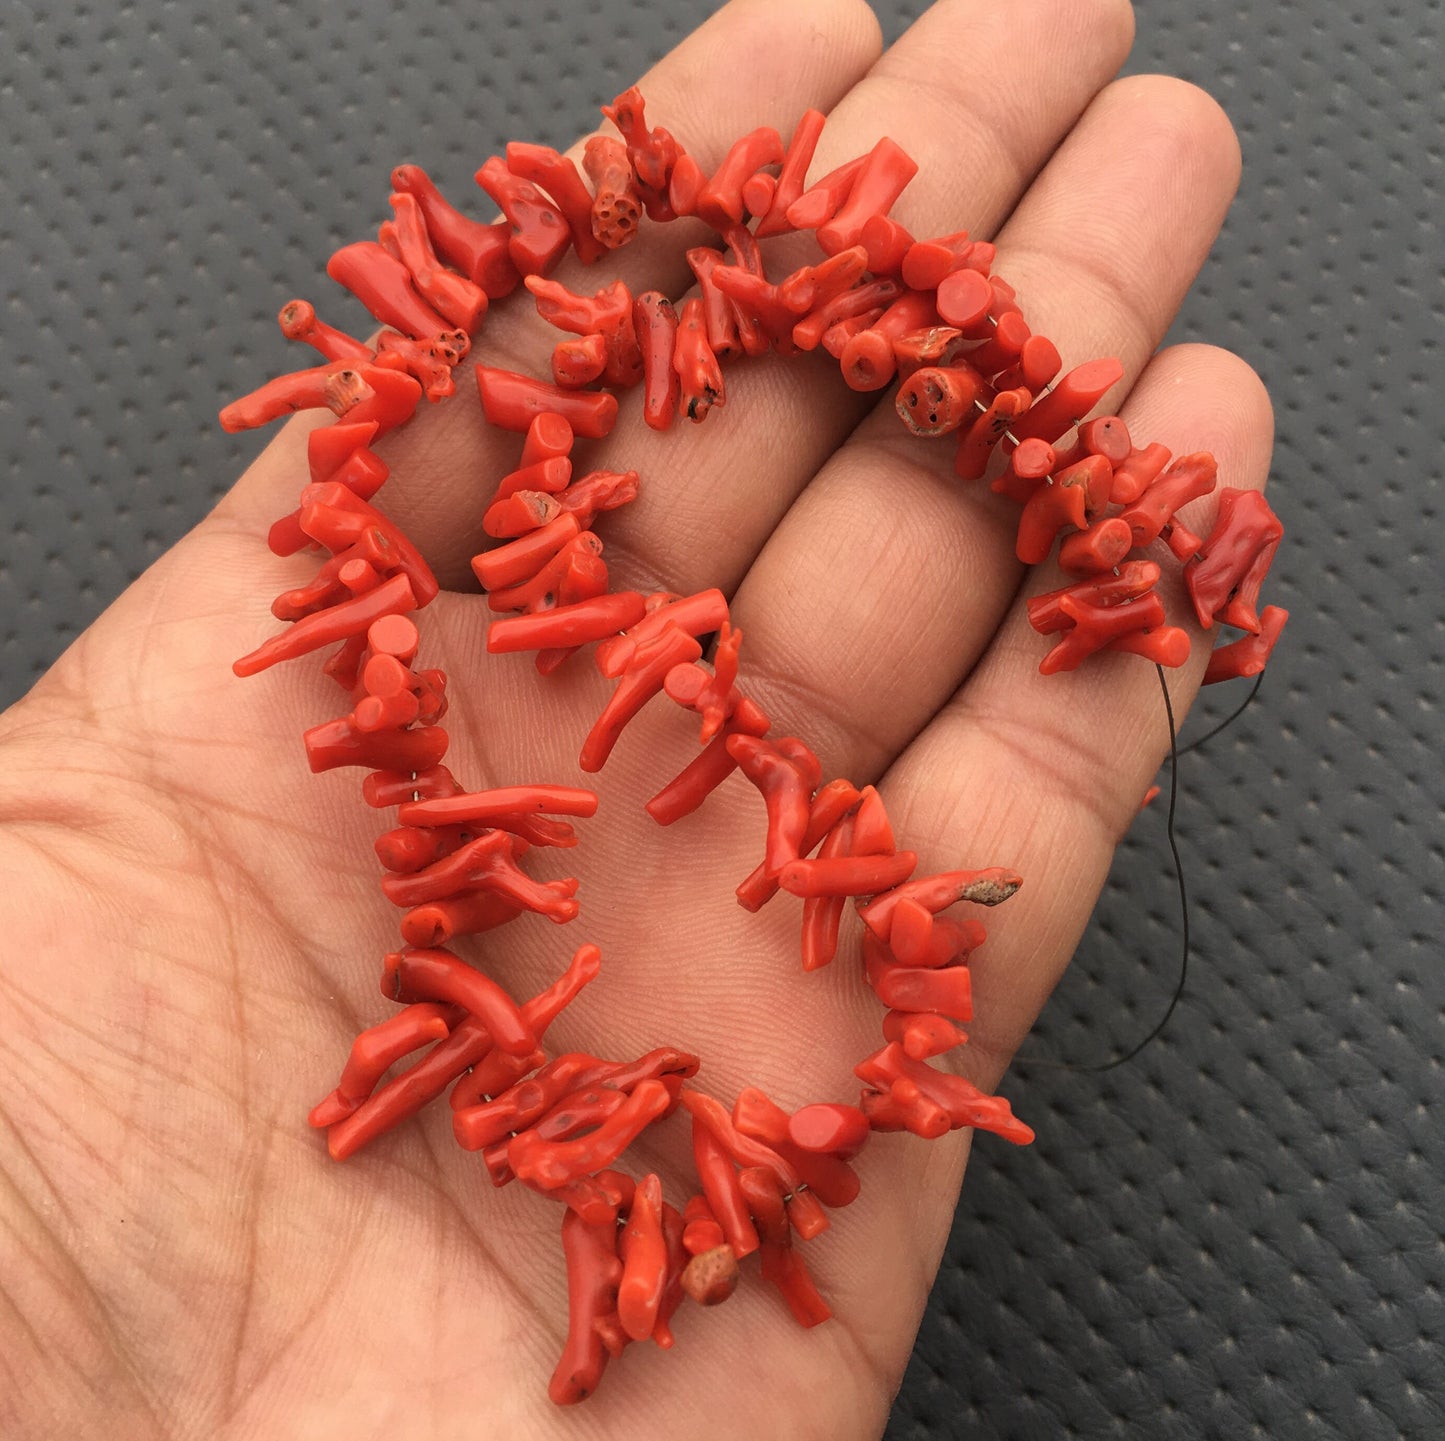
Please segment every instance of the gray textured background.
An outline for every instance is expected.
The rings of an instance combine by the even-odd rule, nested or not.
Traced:
[[[1242,197],[1175,333],[1234,347],[1265,375],[1279,412],[1273,501],[1290,531],[1269,595],[1294,613],[1259,705],[1229,733],[1184,762],[1181,837],[1195,895],[1197,964],[1188,996],[1166,1037],[1129,1068],[1097,1078],[1036,1072],[1027,1077],[1027,1113],[1043,1125],[1035,1148],[982,1147],[888,1436],[1233,1438],[1442,1437],[1442,1143],[1441,804],[1442,585],[1440,180],[1442,3],[1142,3],[1133,69],[1167,69],[1211,88],[1239,128],[1246,158]],[[42,7],[9,0],[0,65],[0,243],[5,295],[0,430],[8,543],[0,554],[0,702],[16,697],[110,598],[206,509],[260,442],[224,436],[211,422],[218,403],[292,363],[273,321],[278,302],[310,284],[329,250],[374,225],[379,184],[394,159],[417,158],[460,193],[479,158],[516,136],[563,145],[646,64],[715,6],[702,0],[602,4],[599,12],[513,0],[421,9],[350,0],[275,9],[241,2],[207,13],[165,1]],[[1146,1029],[1168,993],[1177,941],[1161,814],[1148,814],[1125,845],[1095,924],[1036,1041],[1041,1052],[1095,1058]],[[891,39],[922,7],[879,3]]]

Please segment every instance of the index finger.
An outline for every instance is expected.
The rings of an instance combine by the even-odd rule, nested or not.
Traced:
[[[732,0],[649,70],[639,83],[654,123],[665,120],[705,169],[715,168],[739,133],[739,116],[786,131],[805,108],[830,109],[866,72],[882,48],[877,18],[863,0]],[[557,334],[539,321],[530,293],[521,288],[488,311],[468,362],[457,369],[457,394],[448,402],[423,406],[411,422],[377,446],[394,475],[385,490],[384,507],[427,556],[444,585],[470,579],[469,558],[482,544],[481,517],[497,479],[516,463],[517,438],[488,427],[476,398],[472,370],[479,361],[542,376]],[[330,412],[315,412],[289,422],[216,509],[216,516],[262,534],[276,517],[294,507],[299,477],[306,477],[305,435]],[[634,243],[587,268],[569,257],[554,274],[565,283],[589,290],[621,274],[672,293],[683,289],[690,278],[683,252],[699,242],[700,223],[684,221],[643,228]],[[380,168],[376,182],[379,210],[384,211],[388,171]]]

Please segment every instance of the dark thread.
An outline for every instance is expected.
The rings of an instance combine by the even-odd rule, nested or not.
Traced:
[[[1263,670],[1257,674],[1253,685],[1243,701],[1230,715],[1216,725],[1202,736],[1177,751],[1179,755],[1188,754],[1198,749],[1233,724],[1248,708],[1258,695],[1264,675]]]
[[[1181,753],[1178,746],[1176,722],[1163,665],[1156,664],[1167,718],[1170,741],[1170,764],[1169,797],[1166,832],[1173,863],[1180,904],[1181,946],[1177,983],[1162,1016],[1143,1038],[1122,1054],[1107,1061],[1095,1063],[1068,1063],[1041,1057],[1022,1055],[1015,1058],[1015,1064],[1083,1073],[1101,1073],[1129,1063],[1163,1032],[1182,998],[1187,979],[1190,949],[1189,905],[1185,876],[1175,831],[1175,823],[1178,789],[1178,758]],[[1195,744],[1199,745],[1233,721],[1253,697],[1253,691],[1244,704],[1228,719]]]

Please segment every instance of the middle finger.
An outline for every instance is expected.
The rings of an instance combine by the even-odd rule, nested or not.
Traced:
[[[1128,52],[1134,30],[1128,0],[1021,0],[1004,8],[989,0],[938,0],[883,56],[829,115],[811,172],[814,178],[871,148],[885,132],[917,162],[920,170],[893,211],[919,237],[966,227],[981,238],[993,231]],[[677,423],[661,436],[645,427],[637,404],[626,404],[601,463],[640,470],[644,480],[637,502],[608,517],[603,529],[618,586],[688,591],[715,585],[731,592],[796,497],[877,400],[846,389],[830,356],[818,352],[785,360],[769,355],[726,369],[729,405],[704,426]],[[810,253],[783,241],[795,264]],[[769,276],[783,273],[777,258],[767,255]]]

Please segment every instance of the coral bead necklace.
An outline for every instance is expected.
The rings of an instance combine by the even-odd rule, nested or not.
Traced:
[[[402,948],[384,958],[380,989],[400,1009],[356,1038],[336,1086],[309,1114],[343,1161],[448,1092],[457,1144],[479,1155],[494,1186],[518,1182],[559,1204],[569,1292],[568,1338],[548,1389],[559,1404],[592,1394],[609,1360],[635,1341],[671,1347],[678,1306],[725,1302],[750,1254],[803,1326],[829,1318],[801,1252],[860,1191],[855,1159],[875,1131],[907,1131],[926,1140],[969,1126],[1024,1144],[1033,1136],[1005,1101],[930,1063],[963,1043],[972,1011],[969,959],[987,937],[978,912],[1012,898],[1022,878],[1000,867],[920,875],[874,787],[830,778],[804,739],[780,735],[740,683],[742,639],[719,589],[687,595],[611,591],[595,523],[639,493],[636,471],[574,473],[574,441],[606,437],[633,389],[650,428],[701,421],[727,401],[723,366],[739,357],[826,350],[854,391],[896,390],[899,422],[922,439],[953,437],[959,483],[985,484],[1018,502],[1017,558],[1035,565],[1056,551],[1070,584],[1028,602],[1030,624],[1051,641],[1040,670],[1071,670],[1102,650],[1127,651],[1174,668],[1190,655],[1190,634],[1165,622],[1160,561],[1136,553],[1159,542],[1180,567],[1199,625],[1237,627],[1242,637],[1212,651],[1205,682],[1261,672],[1287,616],[1257,600],[1282,530],[1259,493],[1223,488],[1210,534],[1191,533],[1177,512],[1217,487],[1215,459],[1136,442],[1118,416],[1088,417],[1124,369],[1107,358],[1065,369],[1056,345],[1031,330],[989,243],[958,234],[917,239],[888,214],[918,167],[891,139],[808,184],[824,116],[807,111],[788,142],[768,126],[743,135],[709,175],[666,129],[649,127],[633,89],[603,109],[619,134],[588,141],[581,166],[548,147],[514,142],[476,173],[503,218],[483,224],[456,210],[416,165],[398,166],[379,236],[341,247],[326,268],[384,327],[373,345],[331,328],[301,299],[280,310],[282,332],[318,351],[323,363],[276,378],[221,411],[226,429],[253,428],[300,409],[329,409],[336,419],[307,436],[309,479],[268,537],[275,554],[326,553],[313,578],[272,603],[286,628],[234,664],[240,677],[319,651],[351,709],[304,733],[310,769],[360,768],[364,802],[396,818],[376,842],[384,894],[401,912]],[[440,591],[425,557],[373,501],[389,473],[372,445],[428,402],[448,401],[491,304],[521,287],[559,333],[548,380],[477,364],[474,371],[485,420],[523,437],[517,465],[498,482],[482,523],[496,543],[471,562],[491,608],[490,653],[530,652],[546,677],[586,647],[615,687],[580,746],[581,770],[599,772],[631,720],[659,696],[693,715],[700,752],[646,803],[662,827],[698,809],[735,771],[760,794],[766,817],[761,862],[736,888],[739,904],[756,912],[784,891],[801,899],[800,964],[820,971],[838,956],[849,914],[857,916],[865,978],[884,1009],[880,1048],[857,1062],[858,1100],[818,1099],[790,1111],[753,1086],[726,1104],[695,1084],[701,1058],[664,1045],[632,1060],[545,1051],[546,1029],[599,972],[599,948],[583,943],[551,986],[522,1001],[451,947],[530,913],[564,925],[579,916],[576,879],[537,881],[522,864],[531,847],[572,847],[599,800],[586,788],[537,782],[470,791],[446,766],[447,675],[424,665],[417,616]],[[652,223],[697,216],[723,239],[687,252],[697,291],[681,302],[614,281],[589,297],[547,278],[567,251],[594,264]],[[658,1177],[618,1169],[633,1140],[679,1111],[690,1126],[696,1187],[669,1202]],[[760,240],[810,230],[823,257],[770,279]]]

